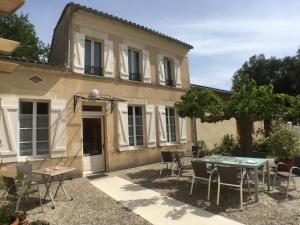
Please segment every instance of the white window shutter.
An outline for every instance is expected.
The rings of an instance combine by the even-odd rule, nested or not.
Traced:
[[[178,60],[174,60],[174,64],[175,78],[176,86],[177,88],[181,88],[181,71],[180,64]]]
[[[166,123],[166,113],[165,106],[158,106],[157,108],[158,116],[158,120],[159,142],[159,146],[165,146],[167,144],[167,140]]]
[[[85,54],[84,50],[85,46],[85,35],[81,33],[76,32],[73,40],[74,41],[73,46],[73,70],[75,73],[79,73],[84,74],[84,58]]]
[[[118,114],[117,118],[118,122],[118,136],[119,146],[119,150],[122,151],[128,150],[129,144],[128,125],[128,104],[125,102],[119,102],[118,105]]]
[[[187,143],[186,124],[186,119],[184,118],[179,117],[179,131],[180,139],[180,143]]]
[[[51,103],[50,127],[50,152],[51,158],[55,158],[66,157],[67,151],[67,132],[66,119],[67,121],[66,114],[67,116],[66,109],[66,103],[68,103],[64,100],[52,100]]]
[[[160,85],[164,85],[165,87],[165,75],[164,60],[164,56],[160,54],[158,54],[157,57],[158,74],[159,83]]]
[[[19,134],[18,130],[19,112],[19,98],[7,97],[9,98],[1,98],[0,101],[0,159],[3,163],[16,162],[17,160],[17,155],[19,139],[18,134]]]
[[[146,105],[146,116],[147,134],[147,147],[156,147],[156,134],[155,117],[155,106],[153,105]]]
[[[104,76],[107,77],[114,77],[114,55],[113,46],[113,42],[108,40],[105,40],[104,43]]]
[[[120,78],[126,80],[130,79],[129,78],[128,63],[128,45],[124,44],[120,44],[119,48],[120,58]]]
[[[143,79],[144,83],[151,83],[151,73],[150,62],[149,51],[143,50],[142,51],[142,58],[143,74]]]

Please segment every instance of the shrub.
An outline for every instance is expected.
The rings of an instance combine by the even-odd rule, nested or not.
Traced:
[[[227,134],[222,138],[222,142],[218,145],[215,145],[215,147],[213,151],[213,153],[218,154],[230,154],[230,152],[234,151],[238,151],[240,149],[240,145],[238,139],[236,138],[231,134]]]
[[[197,142],[197,146],[198,146],[200,151],[205,152],[207,152],[209,150],[205,142],[206,141],[201,140]]]
[[[289,129],[285,126],[280,126],[275,130],[269,138],[269,146],[272,154],[279,160],[290,160],[300,153],[300,145],[299,138],[296,133],[295,131]]]
[[[253,144],[253,149],[258,152],[260,152],[269,153],[270,151],[270,143],[269,138],[260,138],[256,140]]]

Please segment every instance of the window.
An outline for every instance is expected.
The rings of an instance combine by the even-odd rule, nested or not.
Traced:
[[[175,112],[174,108],[166,108],[166,119],[167,137],[167,142],[170,143],[176,143],[176,127],[175,116]]]
[[[128,106],[128,119],[129,139],[129,145],[132,146],[141,146],[144,144],[143,127],[143,116],[142,107],[134,106]]]
[[[173,86],[172,73],[172,63],[171,59],[170,59],[166,57],[164,58],[164,62],[165,78],[165,85],[168,86]]]
[[[45,155],[49,154],[49,105],[47,102],[25,101],[21,101],[20,104],[20,143],[19,141],[20,147],[20,156],[32,156]]]
[[[85,40],[85,66],[84,71],[85,69],[85,74],[88,74],[102,76],[101,57],[101,49],[102,47],[100,42],[93,41],[89,40]]]
[[[132,50],[128,50],[128,62],[129,76],[129,80],[137,81],[141,81],[141,78],[139,72],[139,52]]]

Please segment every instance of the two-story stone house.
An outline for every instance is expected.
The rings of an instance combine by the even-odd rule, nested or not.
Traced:
[[[84,174],[117,170],[159,161],[161,148],[188,148],[191,142],[190,120],[178,117],[174,105],[190,86],[188,63],[188,52],[193,46],[139,25],[71,2],[65,8],[58,22],[53,35],[49,64],[15,61],[19,65],[16,70],[10,73],[0,72],[0,155],[6,169],[13,168],[16,162],[29,162],[36,168],[60,164],[76,167],[79,174]],[[1,61],[13,61],[3,57]]]

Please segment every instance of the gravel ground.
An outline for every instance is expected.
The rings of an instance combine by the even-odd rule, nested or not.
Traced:
[[[207,184],[198,182],[195,184],[192,198],[189,194],[192,171],[191,170],[185,171],[179,183],[177,185],[177,177],[170,177],[170,171],[164,170],[162,176],[159,176],[160,164],[155,167],[143,168],[143,170],[131,172],[122,175],[120,176],[142,186],[159,192],[164,195],[171,197],[175,199],[192,205],[208,211],[245,224],[250,225],[300,225],[300,179],[296,178],[296,184],[299,189],[290,191],[288,200],[286,200],[284,192],[282,191],[286,183],[282,179],[279,186],[268,194],[266,191],[260,190],[260,202],[256,203],[254,200],[254,192],[252,199],[250,199],[247,191],[244,192],[244,211],[239,210],[239,190],[221,188],[220,206],[216,206],[217,184],[212,184],[211,200],[210,202],[206,200],[207,194]]]
[[[44,206],[44,213],[41,213],[41,208],[36,203],[36,199],[29,199],[27,203],[22,205],[23,209],[29,210],[28,212],[30,221],[37,219],[43,219],[49,221],[53,225],[149,225],[151,224],[134,213],[125,208],[120,204],[90,184],[88,179],[82,178],[77,178],[79,179],[67,180],[64,185],[70,196],[74,197],[74,201],[67,201],[61,189],[56,199],[55,198],[56,205],[56,209],[51,209],[52,204],[49,200]],[[44,189],[41,185],[41,192],[44,193]],[[57,185],[56,183],[53,186],[54,189]],[[53,189],[51,193],[55,193]]]

